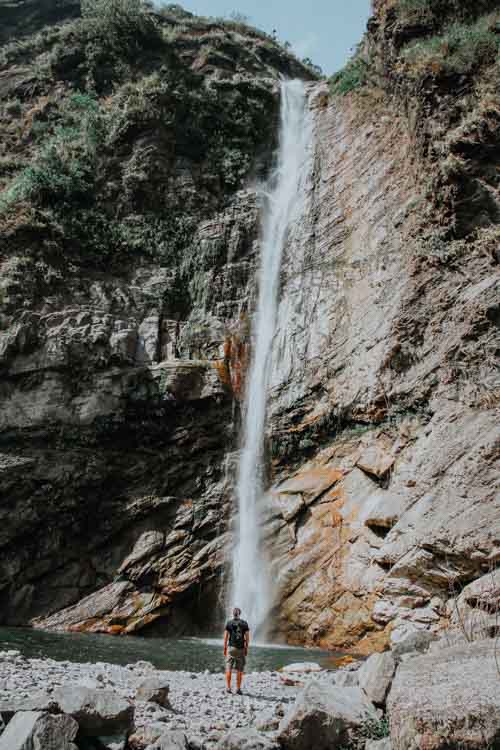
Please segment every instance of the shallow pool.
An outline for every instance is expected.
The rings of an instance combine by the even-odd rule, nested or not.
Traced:
[[[83,663],[103,662],[124,665],[141,660],[150,662],[158,669],[196,671],[223,671],[222,639],[182,638],[147,638],[127,636],[113,636],[75,633],[55,633],[23,628],[0,628],[0,650],[17,649],[26,657],[51,658],[55,660]],[[323,651],[270,644],[253,645],[250,650],[247,671],[273,671],[295,662],[312,661],[328,668],[335,668],[339,655]]]

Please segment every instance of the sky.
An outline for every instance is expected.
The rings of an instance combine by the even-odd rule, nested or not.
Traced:
[[[251,24],[269,33],[276,29],[279,40],[290,42],[299,57],[310,57],[314,63],[321,66],[326,74],[330,74],[342,68],[355,45],[360,41],[370,14],[370,0],[178,0],[179,4],[188,10],[199,15],[214,16],[228,16],[233,12],[238,12],[248,17]]]

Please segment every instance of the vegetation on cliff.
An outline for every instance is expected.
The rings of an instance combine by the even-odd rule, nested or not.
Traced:
[[[249,177],[259,175],[267,168],[275,136],[277,100],[269,81],[280,71],[296,70],[307,77],[308,71],[271,39],[240,23],[197,19],[171,5],[158,15],[144,0],[83,0],[81,18],[43,28],[36,33],[2,46],[0,60],[4,73],[0,95],[2,110],[0,133],[3,145],[0,157],[0,231],[6,248],[22,249],[22,236],[34,222],[42,245],[84,264],[99,266],[137,256],[159,257],[177,267],[192,237],[195,223],[226,204],[229,198]]]
[[[434,219],[430,222],[440,224],[446,237],[464,237],[475,231],[482,231],[485,245],[489,247],[498,233],[490,229],[500,222],[500,206],[496,196],[498,189],[498,172],[494,166],[499,160],[498,136],[500,129],[500,110],[498,106],[498,83],[500,79],[500,19],[497,0],[483,0],[473,3],[463,0],[375,0],[375,14],[368,24],[368,30],[356,53],[344,69],[332,77],[330,84],[333,95],[359,94],[371,102],[406,115],[420,164],[424,163],[426,170],[416,169],[422,182],[422,194],[433,203]]]

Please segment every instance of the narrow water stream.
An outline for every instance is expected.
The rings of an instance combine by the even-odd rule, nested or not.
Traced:
[[[303,212],[305,188],[309,167],[308,152],[312,139],[312,118],[309,110],[305,84],[300,80],[283,81],[281,88],[281,119],[277,168],[271,180],[262,219],[262,240],[258,284],[258,299],[252,341],[252,357],[245,397],[243,440],[237,488],[238,506],[238,533],[233,558],[233,585],[230,606],[240,606],[244,618],[248,620],[252,631],[257,637],[265,637],[265,624],[273,603],[272,583],[268,576],[269,565],[261,545],[261,524],[259,516],[259,502],[264,492],[263,459],[267,401],[273,340],[275,332],[281,264],[289,230],[294,222],[300,221]]]

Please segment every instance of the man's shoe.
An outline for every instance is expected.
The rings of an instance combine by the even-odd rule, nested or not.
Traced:
[[[226,688],[226,692],[229,694],[232,694],[232,690],[230,688]]]
[[[237,689],[236,694],[239,695],[243,695],[242,691],[241,689]]]

